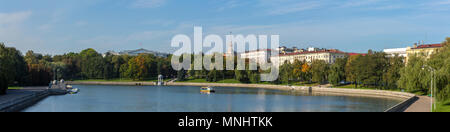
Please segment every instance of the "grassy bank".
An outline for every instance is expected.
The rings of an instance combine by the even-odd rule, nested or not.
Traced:
[[[23,89],[23,87],[8,87],[9,90],[16,90]]]
[[[436,104],[436,110],[434,111],[439,112],[450,112],[450,100],[446,101],[444,101],[438,102]]]
[[[357,88],[355,88],[355,85],[353,84],[348,84],[350,85],[333,86],[333,88],[341,88],[352,89],[357,89],[372,90],[383,90],[390,91],[405,92],[399,89],[383,89],[372,87],[365,87],[360,85],[359,84]],[[414,92],[409,92],[412,93]]]

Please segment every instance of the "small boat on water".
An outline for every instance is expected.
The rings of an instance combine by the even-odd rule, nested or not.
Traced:
[[[200,91],[200,92],[205,93],[215,93],[215,90],[211,87],[202,87]]]
[[[66,89],[68,94],[77,94],[80,90],[77,88],[72,88],[74,87],[70,85],[66,85]]]
[[[80,91],[79,90],[78,88],[73,88],[68,90],[69,94],[76,94]]]

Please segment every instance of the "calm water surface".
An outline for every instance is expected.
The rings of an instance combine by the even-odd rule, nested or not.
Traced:
[[[399,100],[381,98],[342,96],[309,96],[308,94],[296,93],[288,91],[244,88],[215,88],[217,92],[213,94],[203,94],[199,92],[200,87],[186,86],[109,86],[84,85],[77,85],[73,86],[80,89],[80,93],[74,95],[50,96],[35,105],[23,110],[26,112],[312,112],[327,112],[331,111],[336,112],[362,112],[383,111],[400,102]]]

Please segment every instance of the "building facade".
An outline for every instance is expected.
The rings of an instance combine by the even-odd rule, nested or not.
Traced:
[[[240,58],[244,59],[248,59],[252,61],[259,63],[257,64],[262,64],[268,62],[269,62],[270,58],[272,54],[271,55],[272,50],[270,49],[263,49],[261,50],[248,51],[244,53],[242,53],[240,54]]]
[[[390,49],[384,49],[383,52],[386,53],[388,57],[395,57],[397,55],[401,57],[405,57],[406,59],[407,55],[407,48],[394,48]]]
[[[271,59],[279,59],[280,65],[284,64],[286,62],[294,63],[296,61],[294,60],[304,61],[308,63],[312,63],[315,60],[322,60],[330,64],[332,64],[336,62],[336,59],[340,58],[344,58],[348,56],[347,53],[337,50],[329,50],[323,49],[321,50],[315,50],[299,52],[295,52],[291,53],[281,54],[278,56],[272,56]]]
[[[407,47],[406,54],[407,52],[406,64],[408,61],[410,56],[419,55],[417,56],[422,56],[428,59],[434,53],[440,48],[444,47],[443,46],[442,44],[426,44],[420,45],[414,44],[414,46],[412,47]]]

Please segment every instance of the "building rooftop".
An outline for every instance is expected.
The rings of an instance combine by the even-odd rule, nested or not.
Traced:
[[[436,48],[443,47],[443,45],[441,44],[426,44],[424,45],[420,45],[415,48],[411,48],[414,49],[430,48]]]
[[[272,49],[257,49],[259,50],[254,50],[246,51],[245,53],[255,52],[264,51],[272,51]]]
[[[306,54],[321,53],[346,53],[338,50],[334,50],[334,49],[332,50],[328,50],[312,51],[297,52],[282,54],[278,55],[281,56],[289,56],[293,55]]]
[[[360,55],[364,56],[368,54],[362,53],[347,53],[347,55],[352,56],[356,55]]]
[[[384,49],[383,52],[406,52],[407,48],[392,48],[390,49]]]

